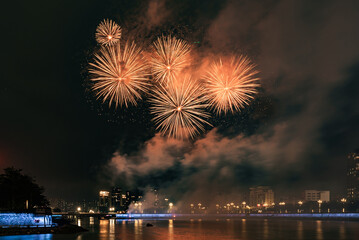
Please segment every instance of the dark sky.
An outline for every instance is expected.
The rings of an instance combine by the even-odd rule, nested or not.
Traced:
[[[80,1],[30,1],[8,2],[1,15],[2,43],[2,69],[0,73],[0,168],[14,166],[35,177],[45,188],[47,196],[74,199],[94,197],[99,188],[116,184],[129,187],[135,183],[144,187],[149,183],[162,186],[172,192],[205,178],[214,189],[219,183],[231,190],[233,185],[269,184],[280,189],[326,188],[338,193],[343,191],[346,155],[359,147],[359,27],[359,6],[357,1],[148,1]],[[243,112],[211,119],[214,128],[191,143],[170,142],[156,135],[145,101],[139,107],[115,110],[96,102],[85,86],[87,64],[96,45],[94,34],[97,24],[104,18],[113,19],[123,26],[125,32],[137,36],[140,42],[145,42],[163,33],[174,32],[189,41],[200,40],[199,52],[205,55],[210,52],[215,54],[237,52],[246,53],[257,62],[263,87],[257,99]],[[160,157],[157,152],[165,152]]]

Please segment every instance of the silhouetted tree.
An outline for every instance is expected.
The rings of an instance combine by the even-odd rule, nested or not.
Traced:
[[[45,196],[43,195],[44,189],[38,185],[32,177],[22,174],[22,170],[11,167],[4,169],[4,174],[0,174],[0,209],[7,210],[22,210],[26,208],[26,201],[28,201],[28,208],[31,209],[36,206],[47,206],[49,203]]]

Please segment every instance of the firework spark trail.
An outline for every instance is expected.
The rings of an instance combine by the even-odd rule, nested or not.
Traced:
[[[154,43],[153,47],[154,51],[151,58],[152,72],[156,81],[163,85],[167,85],[169,82],[173,81],[176,76],[186,67],[190,65],[190,45],[183,40],[177,39],[175,37],[167,36],[168,37],[162,36],[157,39]]]
[[[118,42],[121,37],[121,33],[122,31],[120,26],[113,21],[111,20],[106,19],[101,22],[98,27],[97,27],[95,36],[96,40],[99,44],[106,45],[110,45],[115,43]]]
[[[124,105],[127,107],[130,104],[136,105],[137,104],[136,100],[141,98],[140,92],[147,92],[149,84],[147,80],[147,68],[140,50],[133,41],[131,44],[127,42],[122,49],[122,45],[118,43],[114,45],[106,46],[102,47],[99,52],[94,54],[94,62],[90,64],[89,72],[93,75],[90,80],[94,82],[92,89],[96,94],[98,98],[102,98],[104,102],[109,101],[109,107],[114,101],[116,107]]]
[[[192,138],[201,131],[204,131],[204,124],[211,125],[205,120],[210,115],[203,110],[207,107],[205,96],[203,94],[203,87],[191,79],[192,78],[188,75],[183,78],[183,81],[179,82],[176,81],[167,85],[165,88],[161,86],[155,90],[151,100],[152,104],[151,111],[155,116],[153,119],[162,134],[179,139]]]
[[[221,59],[212,63],[203,78],[209,102],[212,107],[219,115],[222,111],[226,113],[229,111],[233,112],[240,109],[249,104],[249,101],[254,98],[253,95],[257,93],[256,87],[259,87],[258,79],[256,76],[258,72],[255,67],[247,57],[242,56],[238,58],[233,57],[229,59]]]

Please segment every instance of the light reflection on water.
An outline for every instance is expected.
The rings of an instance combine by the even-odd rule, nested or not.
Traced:
[[[171,219],[167,221],[169,221],[168,229],[168,233],[169,237],[168,238],[169,240],[173,240],[174,239],[173,224],[173,220]]]
[[[318,220],[316,222],[317,226],[316,224],[317,229],[316,230],[317,240],[323,240],[323,236],[322,225],[322,221]]]
[[[264,224],[263,229],[264,227],[263,234],[263,239],[267,240],[268,238],[269,240],[269,230],[268,223],[268,219],[264,219]]]
[[[77,224],[80,228],[81,226],[81,219],[79,217],[77,220]]]
[[[89,223],[90,225],[94,225],[94,217],[89,217]]]
[[[35,235],[26,235],[10,236],[6,236],[0,237],[0,239],[13,240],[49,240],[53,239],[52,236],[52,234],[37,234]]]
[[[339,235],[340,235],[340,239],[346,239],[346,231],[344,223],[342,222],[340,226]]]
[[[149,239],[164,240],[171,240],[182,239],[189,240],[200,239],[213,240],[217,239],[230,240],[234,239],[247,240],[259,239],[268,240],[285,240],[289,239],[300,240],[325,240],[329,239],[342,240],[351,240],[358,239],[359,233],[358,222],[307,220],[279,219],[207,219],[190,219],[186,220],[176,219],[164,220],[138,219],[124,220],[120,219],[100,220],[93,218],[88,218],[76,219],[77,224],[89,229],[89,232],[78,234],[64,234],[58,235],[46,234],[15,236],[8,236],[0,237],[0,240],[58,240],[62,239],[67,240],[108,240],[122,239],[131,240],[145,240]],[[153,224],[153,227],[146,227],[147,222]]]
[[[297,232],[298,240],[303,240],[303,223],[302,221],[298,221],[297,228]]]

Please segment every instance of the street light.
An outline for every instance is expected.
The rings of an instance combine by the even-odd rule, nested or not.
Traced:
[[[298,209],[298,213],[302,212],[300,210],[300,209],[303,203],[302,201],[298,201],[299,208]]]
[[[173,203],[170,202],[169,205],[169,213],[172,213]]]
[[[218,215],[220,206],[219,204],[216,204],[216,212]]]
[[[342,212],[345,213],[345,204],[347,200],[344,198],[342,198],[341,201],[343,203],[343,207]]]
[[[285,202],[279,202],[279,205],[281,206],[285,206]],[[282,213],[282,209],[280,208],[280,213]]]
[[[319,209],[319,213],[321,213],[321,208],[322,200],[318,200],[317,203],[318,201]]]
[[[77,211],[80,212],[81,211],[81,207],[77,207]]]
[[[246,210],[245,212],[246,205],[246,202],[244,200],[242,203],[242,208],[245,214]]]

